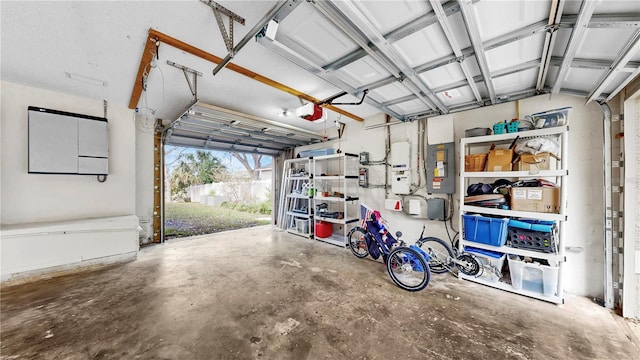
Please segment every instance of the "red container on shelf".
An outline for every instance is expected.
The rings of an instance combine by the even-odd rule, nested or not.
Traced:
[[[316,237],[325,238],[330,237],[332,234],[332,224],[328,222],[322,221],[317,221],[315,224],[315,235]]]

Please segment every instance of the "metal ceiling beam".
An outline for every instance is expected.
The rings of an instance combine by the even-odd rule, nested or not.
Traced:
[[[579,58],[575,58],[571,64],[571,68],[577,68],[595,70],[605,70],[609,69],[611,65],[611,61],[603,60],[587,59]],[[629,61],[626,65],[619,69],[621,71],[632,73],[640,66],[640,62]],[[560,66],[563,58],[554,56],[551,60],[550,64],[554,66]]]
[[[483,46],[486,51],[511,43],[536,34],[546,30],[547,26],[547,21],[542,21],[489,40],[483,43]],[[461,50],[463,57],[458,57],[454,55],[447,55],[416,67],[414,69],[418,74],[437,69],[437,68],[461,61],[464,58],[475,55],[472,46]],[[369,84],[363,85],[357,89],[367,89],[372,90],[394,83],[396,79],[392,77],[388,77]],[[434,90],[434,94],[440,92]]]
[[[604,89],[610,82],[625,66],[629,61],[640,49],[640,30],[637,30],[630,39],[613,62],[607,72],[601,77],[596,85],[589,95],[587,101],[588,102],[592,101],[600,95]]]
[[[467,81],[468,85],[476,98],[478,102],[483,100],[475,83],[467,62],[463,59],[461,49],[456,39],[451,26],[445,13],[440,0],[430,0],[430,3],[435,13],[439,23],[453,51],[454,55],[458,58],[462,58],[463,60],[459,62],[460,67]]]
[[[541,60],[538,59],[519,64],[507,68],[496,70],[490,74],[493,79],[540,67]],[[572,68],[580,68],[594,70],[606,70],[611,66],[611,62],[603,60],[595,60],[576,58],[571,65]],[[623,67],[619,69],[630,74],[626,81],[621,84],[620,88],[610,94],[614,96],[617,92],[623,88],[640,73],[640,62],[629,62]],[[467,85],[467,80],[463,80],[433,88],[434,92],[439,93],[448,90],[459,88]],[[391,106],[400,103],[417,99],[414,95],[408,95],[381,103],[386,106]],[[562,57],[552,57],[550,61],[550,66],[559,66],[562,61]],[[482,76],[476,76],[472,79],[477,83],[482,81]],[[577,96],[576,92],[568,92],[569,95]],[[542,92],[548,92],[546,89]]]
[[[395,29],[384,35],[384,37],[389,44],[392,44],[412,34],[438,22],[435,12],[429,12],[429,13],[419,17]],[[322,67],[326,70],[330,71],[339,69],[367,55],[367,53],[361,48],[360,48]],[[447,17],[460,11],[460,8],[458,4],[454,2],[449,2],[442,5],[442,7]],[[480,0],[473,0],[474,3]]]
[[[550,29],[546,19],[489,40],[483,42],[484,51],[488,51],[511,43],[546,31]],[[640,14],[613,14],[609,15],[594,15],[590,23],[590,27],[640,27]],[[455,56],[447,55],[416,67],[413,69],[420,74],[461,60]],[[388,85],[394,82],[395,78],[389,77],[372,83],[361,86],[357,89],[368,89],[373,90],[380,87]],[[576,15],[565,15],[558,26],[560,28],[572,28],[576,18]],[[575,59],[572,63],[571,67],[580,67],[589,68],[591,62],[594,66],[599,60]],[[472,47],[462,49],[463,58],[475,55]],[[551,57],[551,65],[560,65],[558,60],[562,57]],[[625,71],[632,71],[636,68],[630,65],[625,67]],[[443,6],[446,10],[449,2]]]
[[[523,90],[499,96],[496,100],[496,104],[504,103],[530,97],[536,94],[536,89],[526,89]],[[465,103],[455,105],[450,107],[452,113],[470,110],[486,106],[487,106],[491,103],[487,100],[486,102],[480,103],[473,101]],[[430,116],[433,114],[420,112],[407,115],[407,118],[414,120]]]
[[[405,96],[388,101],[387,101],[382,104],[385,106],[390,106],[405,102],[412,101],[417,99],[417,97],[415,94],[411,94]]]
[[[552,0],[548,22],[548,28],[545,37],[541,59],[542,59],[540,68],[538,74],[536,85],[536,90],[541,91],[544,87],[549,67],[551,57],[555,43],[558,28],[562,14],[565,2],[565,0]]]
[[[412,92],[417,95],[421,102],[432,109],[447,113],[448,109],[442,102],[422,81],[416,72],[412,69],[363,14],[350,2],[323,2],[314,3],[321,13],[369,54],[375,60]],[[378,50],[374,52],[373,45]]]
[[[565,51],[563,56],[563,60],[553,85],[551,93],[554,95],[559,93],[563,83],[569,72],[573,60],[585,36],[589,22],[593,14],[597,2],[595,1],[584,0],[579,11],[578,16]]]
[[[214,68],[212,72],[214,76],[223,68],[227,65],[230,61],[248,42],[256,36],[268,22],[272,20],[275,16],[285,5],[289,5],[290,8],[300,4],[302,0],[279,0],[267,14],[265,14],[243,38],[237,45],[233,47],[221,62]]]
[[[638,67],[634,72],[630,73],[630,75],[621,83],[607,96],[606,97],[605,101],[610,101],[614,97],[632,81],[639,75],[640,75],[640,67]]]
[[[477,22],[476,15],[472,5],[469,0],[458,0],[458,4],[460,5],[462,16],[464,20],[465,26],[475,53],[475,57],[483,77],[492,104],[495,104],[496,100],[495,91],[491,77],[485,54],[485,52],[479,31],[479,26]]]
[[[355,97],[361,97],[365,89],[359,89],[355,88],[335,75],[322,69],[322,67],[306,57],[290,49],[283,44],[273,38],[269,37],[264,33],[260,33],[256,38],[259,43],[274,52],[320,78]],[[400,119],[402,116],[369,97],[365,97],[364,101],[368,104],[373,106],[383,112]],[[323,107],[329,107],[331,104],[322,104]],[[315,102],[318,104],[321,102]]]
[[[620,14],[605,14],[593,15],[589,21],[587,26],[590,28],[640,28],[640,13],[624,13]],[[561,24],[574,25],[577,21],[578,15],[565,15],[561,23]]]
[[[494,79],[524,71],[540,67],[540,59],[534,60],[495,71],[491,73],[491,77]],[[449,90],[460,88],[468,85],[467,80],[461,80],[454,83],[444,85],[437,88],[433,88],[434,92],[438,93]],[[382,104],[389,106],[408,101],[415,100],[415,95],[408,95],[403,97],[387,101]],[[473,76],[473,81],[477,83],[484,81],[481,75]],[[486,100],[482,99],[483,103]]]

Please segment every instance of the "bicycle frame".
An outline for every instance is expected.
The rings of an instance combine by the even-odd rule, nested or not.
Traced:
[[[385,232],[381,235],[377,222],[372,220],[366,220],[365,222],[367,234],[375,241],[379,249],[384,262],[386,263],[388,255],[395,246],[404,246],[404,241],[400,240],[401,233],[397,233],[398,239],[394,238],[388,231],[384,230]],[[430,256],[416,245],[410,245],[409,248],[411,248],[421,255],[427,264],[430,260]]]

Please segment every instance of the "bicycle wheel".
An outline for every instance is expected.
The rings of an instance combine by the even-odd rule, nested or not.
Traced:
[[[364,228],[360,227],[353,227],[348,234],[348,241],[349,247],[351,251],[356,257],[360,258],[364,258],[370,254],[367,247],[367,237],[369,236],[367,232]]]
[[[437,274],[444,273],[453,269],[455,265],[454,260],[454,253],[450,245],[443,240],[435,237],[424,237],[415,244],[430,256],[429,265],[431,271]]]
[[[478,277],[481,276],[484,269],[481,265],[477,258],[473,255],[469,253],[464,252],[458,256],[456,265],[459,271],[465,275]]]
[[[430,273],[429,266],[421,255],[416,251],[407,247],[395,247],[389,254],[386,262],[387,270],[391,278],[396,285],[405,290],[412,291],[418,291],[424,289],[428,284],[430,280]]]

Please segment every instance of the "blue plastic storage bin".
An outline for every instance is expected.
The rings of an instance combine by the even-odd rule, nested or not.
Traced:
[[[508,218],[492,218],[475,215],[469,215],[463,214],[464,232],[464,239],[474,242],[495,246],[503,246],[506,242],[508,232],[507,230]]]

